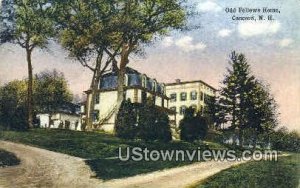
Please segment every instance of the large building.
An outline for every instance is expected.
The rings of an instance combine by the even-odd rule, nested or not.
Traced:
[[[161,109],[169,113],[173,113],[168,107],[169,99],[166,95],[166,89],[165,84],[157,82],[156,79],[149,78],[148,76],[137,71],[131,68],[127,67],[125,77],[125,99],[130,99],[134,103],[145,103],[148,97],[152,97],[155,101],[155,105]],[[98,128],[107,132],[114,132],[114,127],[116,114],[117,96],[117,71],[112,71],[104,75],[103,75],[99,83],[97,93],[95,97],[94,118],[94,125],[98,127]],[[91,100],[91,90],[86,91],[87,95],[87,100]],[[86,103],[89,104],[89,102]]]
[[[179,125],[180,120],[183,118],[184,114],[186,108],[190,107],[194,108],[197,112],[203,113],[203,110],[206,104],[205,103],[206,99],[210,96],[214,96],[216,92],[216,89],[201,80],[189,81],[182,82],[181,80],[177,79],[176,82],[166,84],[166,94],[170,99],[169,103],[169,107],[171,110],[176,112],[176,116],[170,116],[170,120],[177,128]]]

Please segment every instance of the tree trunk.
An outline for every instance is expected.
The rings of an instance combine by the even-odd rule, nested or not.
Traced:
[[[128,64],[129,60],[128,61],[129,53],[129,45],[125,44],[124,44],[122,48],[121,56],[120,65],[118,72],[118,76],[117,85],[118,83],[117,90],[117,113],[121,105],[123,100],[124,100],[124,95],[125,89],[124,85],[126,66]]]
[[[27,97],[27,101],[28,119],[28,126],[29,128],[33,128],[33,95],[32,97],[33,91],[33,80],[32,65],[31,58],[32,50],[26,49],[27,58],[28,70],[28,80]]]

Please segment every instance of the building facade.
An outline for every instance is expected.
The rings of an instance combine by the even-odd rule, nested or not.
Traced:
[[[36,115],[37,120],[38,118],[38,123],[39,127],[44,128],[64,129],[81,131],[82,129],[82,124],[80,110],[80,105],[71,103],[65,103],[58,109],[51,111],[47,111],[41,112]]]
[[[203,113],[204,108],[206,104],[206,99],[210,96],[214,96],[216,93],[216,89],[204,82],[200,80],[191,81],[187,81],[183,82],[178,79],[177,78],[176,82],[166,84],[166,95],[170,98],[169,105],[169,109],[177,113],[176,114],[175,116],[170,116],[170,120],[172,123],[172,125],[178,127],[179,125],[180,120],[183,118],[184,114],[186,108],[190,107],[194,108],[197,112]]]
[[[125,77],[125,94],[125,99],[130,99],[134,103],[145,103],[148,97],[153,97],[151,98],[155,101],[155,105],[161,109],[171,113],[168,105],[169,99],[166,95],[166,91],[165,84],[156,82],[156,79],[149,78],[147,75],[139,73],[139,72],[131,68],[127,67]],[[103,130],[107,132],[114,132],[114,127],[117,109],[116,110],[117,102],[117,72],[113,71],[102,76],[100,80],[96,96],[95,95],[94,118],[94,124],[98,129]],[[91,99],[91,90],[86,91],[88,104]],[[86,111],[83,108],[82,111]]]

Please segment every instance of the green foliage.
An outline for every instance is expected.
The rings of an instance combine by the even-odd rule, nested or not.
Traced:
[[[5,128],[17,130],[24,130],[28,129],[26,121],[27,113],[26,104],[27,86],[26,81],[20,81],[16,80],[8,83],[1,87],[0,88],[0,122],[4,127]]]
[[[20,0],[7,0],[2,2],[1,13],[0,22],[2,26],[0,34],[1,42],[9,42],[17,44],[26,49],[32,51],[34,47],[38,47],[45,48],[49,38],[53,37],[55,33],[54,23],[52,19],[53,7],[50,5],[48,0],[32,0],[28,1]]]
[[[292,154],[291,156],[285,157],[281,157],[276,161],[262,161],[250,162],[246,164],[243,164],[221,172],[207,179],[197,186],[195,187],[204,188],[213,188],[217,187],[222,188],[228,187],[232,188],[243,187],[257,187],[261,188],[278,187],[284,187],[293,188],[298,186],[299,181],[300,171],[299,154]]]
[[[201,116],[200,114],[194,115],[194,109],[190,107],[188,108],[187,108],[185,112],[184,117],[180,122],[179,129],[180,127],[180,139],[186,141],[191,142],[195,140],[203,140],[205,137],[207,133],[208,129],[208,123],[205,117]]]
[[[225,109],[220,103],[220,98],[215,96],[207,96],[206,99],[206,104],[204,108],[204,115],[208,120],[209,125],[210,125],[215,129],[220,129],[222,124],[226,122],[225,115]]]
[[[270,141],[273,149],[284,151],[299,152],[300,152],[300,134],[294,131],[290,132],[284,127],[283,127],[278,130],[275,131],[270,134]]]
[[[16,80],[8,83],[1,87],[0,88],[0,122],[4,127],[8,129],[19,130],[27,130],[27,107],[26,109],[27,101],[27,80]],[[34,109],[35,113],[42,112],[51,112],[59,109],[64,103],[72,101],[72,95],[70,91],[67,86],[67,82],[62,74],[54,70],[53,72],[46,71],[41,73],[37,75],[34,81],[34,88],[33,95],[35,103],[36,104]]]
[[[2,5],[0,11],[0,45],[4,43],[11,43],[16,44],[25,49],[26,53],[26,57],[28,69],[27,96],[27,123],[29,128],[33,127],[33,91],[33,87],[32,58],[32,53],[35,48],[45,48],[47,44],[49,39],[55,35],[54,23],[52,18],[53,14],[53,8],[48,0],[1,0]]]
[[[251,139],[254,146],[256,146],[257,139],[261,134],[270,133],[277,125],[277,106],[275,101],[268,88],[260,81],[255,78],[252,74],[247,60],[243,54],[239,54],[232,52],[230,59],[230,68],[227,69],[228,73],[223,81],[224,85],[220,92],[221,96],[219,100],[215,102],[215,106],[217,106],[217,115],[219,117],[215,119],[215,123],[226,122],[230,124],[229,129],[238,129],[239,144],[243,145],[245,131],[252,132],[252,136],[248,138]]]
[[[160,110],[155,106],[153,100],[149,99],[146,104],[142,105],[140,109],[139,108],[138,129],[138,138],[140,138],[147,141],[148,140],[159,140],[168,142],[172,139],[171,134],[171,128],[170,128],[168,115]]]
[[[60,109],[67,103],[72,101],[72,96],[71,92],[68,87],[68,84],[62,72],[58,72],[58,71],[54,69],[53,71],[44,71],[40,73],[35,75],[34,88],[34,98],[36,111],[41,112],[51,112],[56,111]]]
[[[20,160],[12,153],[8,152],[4,150],[0,149],[0,168],[3,167],[12,166],[20,164]]]
[[[153,101],[149,100],[146,104],[139,105],[130,103],[130,99],[126,101],[123,101],[120,109],[117,116],[116,127],[116,135],[121,138],[131,139],[136,138],[142,139],[147,141],[154,140],[158,140],[167,142],[172,139],[171,135],[171,131],[169,123],[169,119],[167,114],[163,112],[154,105]]]
[[[137,128],[136,119],[137,116],[134,105],[132,104],[130,100],[125,100],[127,101],[123,101],[121,106],[117,115],[115,126],[115,132],[117,137],[128,139],[132,139],[136,137],[137,132]]]

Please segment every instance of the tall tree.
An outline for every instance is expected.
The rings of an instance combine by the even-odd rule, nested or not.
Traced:
[[[254,134],[252,140],[253,138],[253,143],[255,149],[258,137],[258,136],[264,134],[269,138],[270,133],[276,128],[278,124],[277,117],[278,117],[277,106],[276,102],[272,95],[270,93],[269,88],[260,81],[255,80],[254,84],[254,88],[253,86],[252,92],[251,90],[248,95],[249,97],[248,107],[246,116],[248,121],[248,127],[253,130]],[[267,139],[267,142],[269,142],[269,139]]]
[[[117,103],[119,107],[124,99],[124,89],[125,69],[129,62],[129,55],[141,52],[144,44],[153,42],[154,38],[158,36],[163,36],[169,33],[173,29],[182,29],[186,26],[188,14],[185,4],[185,0],[162,0],[158,1],[152,0],[139,1],[131,0],[120,0],[116,2],[117,12],[113,16],[111,22],[111,29],[114,36],[116,46],[121,48],[113,50],[119,51],[118,76],[118,96]]]
[[[94,95],[101,76],[106,70],[109,64],[113,62],[114,66],[118,73],[118,92],[117,109],[119,109],[124,98],[124,79],[126,66],[129,62],[129,55],[135,53],[141,53],[142,45],[153,41],[155,36],[164,35],[168,33],[171,29],[182,29],[186,23],[187,13],[183,6],[185,0],[163,0],[159,1],[149,0],[142,1],[128,0],[104,0],[82,1],[75,1],[68,0],[64,1],[57,1],[57,9],[61,13],[59,19],[60,25],[62,29],[61,41],[64,47],[70,51],[70,55],[79,60],[83,66],[88,67],[94,74],[91,86],[91,101],[88,106],[89,110],[88,117],[88,124],[91,124],[93,109]],[[92,67],[88,63],[94,55],[96,60],[92,61]],[[119,59],[119,66],[116,65]]]
[[[32,53],[34,49],[39,48],[45,48],[47,44],[49,38],[54,37],[54,27],[53,22],[51,18],[53,11],[52,7],[47,0],[3,0],[2,3],[0,21],[1,26],[0,37],[0,44],[7,43],[12,43],[18,45],[26,51],[26,56],[28,71],[28,82],[27,97],[28,119],[28,125],[30,128],[33,127],[33,100],[32,96],[33,90],[33,84],[32,61]]]
[[[229,63],[231,67],[227,69],[228,74],[225,77],[223,83],[224,87],[221,90],[221,94],[222,96],[220,100],[221,105],[225,107],[226,117],[228,122],[230,122],[230,127],[228,128],[234,130],[236,129],[238,130],[239,144],[242,145],[243,143],[243,130],[247,125],[246,113],[250,101],[248,95],[254,86],[253,81],[254,83],[255,77],[251,74],[250,67],[244,55],[236,53],[237,52],[232,52],[231,54]]]
[[[238,130],[239,144],[243,145],[244,138],[243,133],[245,129],[251,130],[255,145],[256,145],[257,135],[264,133],[269,132],[277,126],[277,106],[275,100],[271,95],[269,89],[265,86],[252,75],[249,65],[244,55],[232,52],[230,59],[231,68],[227,68],[228,72],[223,82],[224,86],[221,90],[220,104],[225,108],[226,121],[230,124],[229,129]]]
[[[213,126],[213,128],[218,129],[220,129],[222,124],[226,123],[224,107],[220,104],[220,97],[218,96],[208,96],[206,105],[204,109],[204,115],[207,119],[209,124]]]
[[[118,47],[114,46],[113,40],[114,36],[112,34],[110,25],[112,17],[116,12],[115,1],[101,0],[88,1],[70,0],[61,1],[57,0],[54,4],[57,13],[56,22],[60,31],[59,40],[63,47],[69,52],[69,56],[76,59],[83,66],[92,71],[93,75],[90,87],[90,96],[87,100],[88,103],[87,108],[87,129],[89,130],[93,128],[94,104],[99,82],[102,76],[109,68],[118,52]],[[113,47],[117,50],[115,52],[111,51]]]

